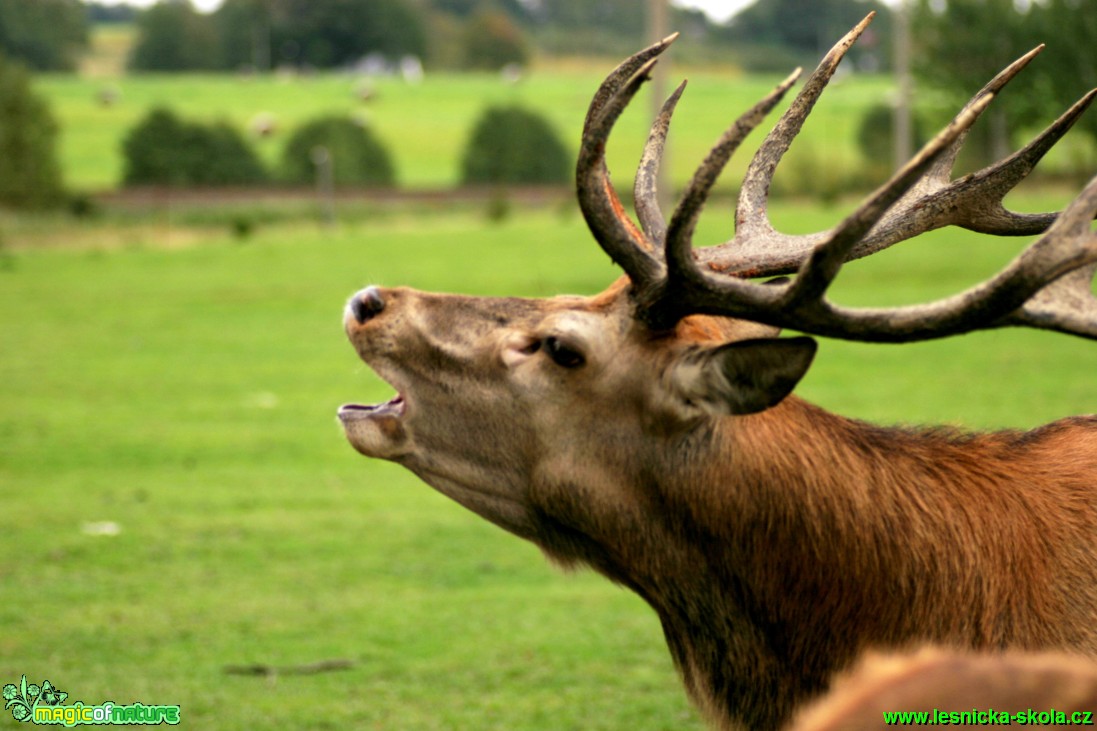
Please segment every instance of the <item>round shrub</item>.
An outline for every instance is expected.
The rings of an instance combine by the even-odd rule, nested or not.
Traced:
[[[546,120],[535,113],[516,106],[488,108],[475,125],[463,155],[461,180],[466,184],[504,184],[508,183],[545,184],[568,182],[570,175],[571,161],[568,152]]]
[[[857,142],[870,174],[875,178],[885,178],[894,169],[893,152],[895,135],[894,130],[894,108],[888,104],[881,103],[873,106],[865,112],[858,127]],[[914,151],[927,141],[923,124],[916,114],[912,120],[914,140]]]
[[[20,66],[0,57],[0,204],[17,208],[33,208],[46,207],[60,203],[63,199],[62,176],[56,153],[58,127],[46,101],[32,91],[28,73]]]
[[[136,126],[129,133],[123,142],[124,166],[123,182],[127,185],[148,184],[182,184],[183,168],[177,163],[184,150],[180,149],[179,141],[183,135],[183,122],[169,110],[158,108],[153,110]]]
[[[531,52],[529,44],[520,28],[503,11],[483,11],[476,14],[468,23],[464,35],[465,66],[469,68],[499,71],[510,65],[525,66],[530,60]]]
[[[127,136],[123,143],[125,164],[123,180],[126,185],[206,186],[231,185],[247,185],[265,182],[268,177],[257,156],[236,130],[224,123],[208,125],[186,122],[167,109],[158,108],[151,111]]]
[[[334,182],[338,185],[364,185],[387,186],[395,184],[395,171],[388,151],[369,129],[349,119],[341,117],[323,117],[309,122],[294,132],[283,153],[283,175],[290,182],[307,183],[316,179],[315,151],[319,148],[326,149],[332,164]]]
[[[191,139],[194,150],[205,158],[205,164],[196,167],[193,178],[196,185],[225,185],[229,184],[246,185],[262,183],[268,181],[268,174],[256,154],[237,130],[222,121],[208,126],[197,128],[202,131]]]

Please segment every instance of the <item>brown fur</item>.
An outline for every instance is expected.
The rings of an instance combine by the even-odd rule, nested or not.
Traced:
[[[1040,713],[1061,712],[1068,725],[1091,725],[1097,722],[1097,663],[1070,655],[1044,653],[1032,655],[1018,652],[982,655],[927,648],[907,656],[872,656],[857,665],[856,670],[835,682],[835,691],[798,715],[792,731],[835,731],[883,727],[884,712],[975,713],[974,717],[949,717],[950,722],[960,721],[965,726],[986,725],[993,711],[995,725],[1002,724],[1001,712],[1012,714],[1008,725],[1051,725],[1041,722]]]
[[[348,426],[349,439],[365,454],[394,459],[473,511],[536,544],[561,564],[586,564],[640,594],[658,613],[673,657],[695,702],[722,728],[776,729],[867,649],[899,650],[929,643],[966,650],[1061,650],[1097,656],[1097,416],[1068,418],[1029,432],[970,434],[943,429],[885,429],[834,415],[791,396],[758,414],[723,416],[677,398],[675,366],[725,342],[772,336],[773,330],[752,323],[697,316],[682,321],[674,332],[650,332],[633,318],[625,284],[620,283],[591,299],[497,300],[385,290],[386,311],[363,324],[347,318],[348,333],[364,359],[409,398],[399,443],[364,422]],[[533,346],[558,335],[583,350],[587,362],[580,368],[562,368]]]
[[[583,523],[605,520],[588,491],[568,492],[577,504],[548,506],[546,513],[566,516],[593,544],[567,533],[565,545],[546,544],[547,551],[569,561],[584,561],[641,594],[659,613],[670,649],[692,695],[716,722],[735,720],[753,728],[777,728],[797,704],[826,688],[831,675],[871,647],[897,648],[929,642],[965,649],[1054,648],[1097,655],[1097,488],[1097,417],[1070,418],[1028,433],[973,435],[937,430],[889,430],[847,420],[791,398],[772,410],[745,418],[734,428],[699,434],[678,446],[679,461],[660,466],[661,481],[637,487],[636,516],[598,528],[614,535],[601,536]],[[545,531],[560,534],[565,526],[554,522]]]

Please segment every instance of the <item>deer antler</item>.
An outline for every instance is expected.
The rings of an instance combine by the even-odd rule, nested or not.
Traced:
[[[628,58],[604,80],[588,110],[577,167],[577,186],[581,209],[598,243],[629,276],[638,315],[656,329],[668,329],[689,313],[729,315],[824,336],[870,341],[913,341],[1008,325],[1024,325],[1097,338],[1097,301],[1090,288],[1097,269],[1097,235],[1090,229],[1097,212],[1097,176],[1062,213],[1020,214],[1005,209],[1002,200],[1070,128],[1097,96],[1097,89],[1090,91],[1024,148],[994,165],[952,181],[950,172],[970,128],[1001,89],[1043,49],[1041,45],[1014,62],[982,88],[942,131],[843,221],[829,231],[794,236],[777,232],[768,220],[766,206],[773,173],[849,48],[873,18],[871,13],[831,49],[758,150],[747,171],[736,208],[736,236],[723,244],[695,251],[691,244],[695,226],[710,190],[732,154],[799,77],[799,69],[729,127],[694,174],[667,224],[656,202],[655,180],[670,120],[685,83],[671,95],[654,122],[638,169],[634,194],[641,231],[629,219],[611,183],[605,161],[605,144],[614,124],[675,35]],[[949,224],[997,235],[1042,235],[996,276],[957,295],[927,304],[884,309],[850,309],[831,304],[824,295],[844,263]],[[794,281],[760,284],[746,278],[795,273]]]

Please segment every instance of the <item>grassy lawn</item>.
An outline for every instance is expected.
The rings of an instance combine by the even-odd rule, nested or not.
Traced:
[[[53,216],[0,216],[0,684],[49,680],[77,701],[180,705],[190,728],[588,730],[703,728],[679,686],[655,616],[638,598],[587,572],[563,577],[533,548],[452,504],[397,467],[360,457],[347,446],[333,414],[341,402],[388,398],[390,390],[358,360],[340,330],[345,297],[370,282],[470,293],[538,296],[597,292],[618,275],[571,206],[517,213],[493,226],[481,210],[351,210],[335,229],[320,229],[297,210],[168,209],[137,215],[112,212],[78,223]],[[392,149],[402,187],[435,189],[457,183],[460,151],[477,115],[489,104],[520,103],[545,113],[573,150],[590,96],[612,62],[537,68],[516,85],[492,75],[428,74],[422,85],[371,79],[372,100],[361,102],[362,79],[352,76],[121,76],[126,31],[110,30],[80,76],[43,75],[35,79],[61,124],[61,156],[67,182],[74,190],[110,190],[121,181],[121,139],[153,105],[169,105],[188,119],[226,119],[243,130],[260,112],[275,116],[280,131],[254,144],[274,164],[291,130],[310,117],[333,113],[363,116]],[[1068,414],[1097,412],[1097,350],[1091,341],[1040,332],[1000,331],[911,346],[872,346],[826,341],[799,394],[840,413],[886,423],[944,422],[972,428],[1031,427]],[[850,266],[834,288],[837,302],[865,305],[920,301],[953,293],[996,270],[1022,245],[948,231]],[[675,120],[669,160],[680,187],[725,127],[778,81],[710,70],[673,70],[691,81]],[[847,167],[857,159],[856,126],[862,112],[890,92],[887,78],[838,79],[817,107],[776,182]],[[651,117],[644,93],[620,122],[608,154],[619,185],[626,188]],[[791,232],[829,227],[850,209],[846,200],[831,207],[775,203],[774,222]],[[299,666],[326,660],[350,661],[341,672],[252,676],[224,672],[228,666]],[[716,243],[731,234],[731,203],[712,200],[696,240]],[[1019,198],[1023,210],[1061,207],[1070,196],[1050,192]],[[723,185],[739,179],[759,135],[731,163]],[[244,239],[231,233],[241,216],[256,228]],[[120,94],[112,106],[97,101],[105,88]],[[16,727],[9,713],[0,711],[0,728]]]
[[[666,658],[656,620],[639,601],[591,576],[560,578],[535,551],[441,499],[398,468],[360,458],[346,446],[333,414],[341,401],[383,397],[385,388],[367,373],[340,334],[341,307],[350,291],[373,279],[480,291],[590,289],[613,273],[578,237],[577,220],[555,233],[552,219],[485,231],[478,216],[352,228],[327,235],[310,227],[261,234],[246,245],[215,239],[176,252],[158,248],[20,253],[7,257],[2,287],[4,357],[0,361],[0,481],[4,486],[0,526],[0,582],[3,586],[0,679],[48,679],[80,700],[182,704],[185,721],[193,728],[680,728],[692,718]],[[225,675],[222,666],[255,663],[290,665],[334,658],[355,661],[349,672],[272,679]],[[88,525],[108,520],[121,527],[118,536],[88,536]]]
[[[325,74],[313,76],[145,75],[109,79],[58,75],[38,77],[37,87],[50,101],[61,126],[61,156],[68,183],[74,188],[96,190],[117,186],[122,176],[121,143],[128,131],[155,105],[168,105],[184,117],[208,121],[224,119],[244,131],[258,114],[272,114],[279,130],[270,137],[254,141],[263,159],[276,164],[291,131],[308,119],[323,114],[355,115],[369,122],[393,153],[400,185],[416,188],[449,186],[458,182],[461,152],[478,115],[489,105],[518,103],[545,113],[567,146],[576,150],[582,119],[593,92],[613,62],[600,62],[579,70],[571,67],[532,72],[518,84],[508,84],[495,74],[428,74],[422,84],[410,85],[394,79],[363,80],[350,74]],[[672,78],[689,77],[690,86],[676,114],[672,171],[677,184],[683,184],[726,126],[770,90],[778,78],[736,77],[723,72],[672,70]],[[856,161],[855,130],[862,111],[885,95],[892,85],[884,78],[866,77],[834,84],[804,132],[800,148],[827,162]],[[622,118],[610,149],[611,166],[623,180],[633,172],[651,119],[649,92],[642,92],[633,110]],[[730,180],[740,178],[750,155],[742,154],[732,163]],[[101,90],[115,88],[119,101],[109,106],[98,101]],[[357,93],[365,82],[374,91],[372,100],[363,103]]]
[[[448,188],[459,183],[462,152],[477,118],[490,105],[519,104],[544,114],[570,150],[577,150],[582,120],[593,93],[613,62],[594,61],[586,65],[566,65],[534,70],[518,84],[508,84],[495,74],[432,73],[416,86],[391,78],[365,80],[350,74],[320,74],[312,76],[139,75],[111,78],[65,75],[40,75],[35,86],[49,101],[61,127],[60,155],[67,185],[76,190],[95,191],[119,187],[123,172],[122,142],[128,132],[155,106],[168,106],[185,118],[205,121],[224,120],[246,133],[257,115],[272,115],[278,128],[271,136],[251,140],[263,160],[275,171],[292,130],[320,115],[349,115],[370,125],[393,155],[399,187],[418,189]],[[861,119],[871,107],[890,98],[894,84],[886,77],[860,75],[835,79],[819,102],[775,178],[775,188],[787,193],[836,189],[852,178],[858,186],[871,181],[860,171],[865,162],[856,139]],[[673,121],[667,158],[673,184],[680,189],[726,127],[773,88],[780,79],[741,75],[725,70],[672,68],[669,79],[689,78],[689,85]],[[617,182],[628,189],[652,116],[650,90],[642,90],[613,132],[607,154]],[[1050,153],[1040,170],[1078,172],[1081,160],[1093,160],[1093,145],[1082,135],[1072,134]],[[784,107],[780,107],[731,160],[719,186],[726,191],[738,183],[759,141]],[[919,99],[946,114],[952,107],[924,92]],[[108,106],[98,100],[104,89],[114,89],[119,99]],[[358,94],[364,84],[374,92],[370,101],[362,102]],[[1048,110],[1047,123],[1061,110]],[[1011,104],[1007,93],[999,104]]]
[[[639,599],[586,572],[562,577],[527,545],[448,502],[399,468],[360,457],[345,445],[333,411],[343,401],[387,398],[389,390],[360,363],[341,334],[340,315],[346,296],[369,281],[474,293],[533,295],[596,292],[617,275],[574,214],[538,211],[489,227],[479,211],[428,216],[395,213],[323,231],[308,223],[262,226],[244,243],[217,226],[174,232],[181,245],[166,249],[155,230],[102,228],[103,246],[10,250],[0,262],[0,581],[0,683],[49,680],[76,700],[179,704],[189,728],[401,729],[701,729],[677,682],[655,617]],[[1000,331],[911,346],[867,346],[825,341],[800,394],[839,412],[886,422],[947,422],[973,427],[1029,427],[1060,416],[1097,411],[1097,348],[1082,339],[1037,332]],[[835,299],[854,304],[907,301],[950,293],[999,266],[1017,246],[949,232],[852,266],[840,279]],[[228,665],[296,665],[329,659],[353,661],[346,672],[252,677],[224,673]],[[773,217],[789,230],[828,225],[843,209],[776,206]],[[713,204],[697,240],[716,241],[727,235],[731,214]],[[1051,197],[1022,201],[1029,208],[1062,203]],[[118,535],[103,535],[105,522],[117,525]],[[15,727],[6,713],[0,728]]]

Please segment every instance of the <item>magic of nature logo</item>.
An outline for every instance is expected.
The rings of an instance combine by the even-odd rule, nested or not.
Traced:
[[[109,701],[95,705],[86,704],[80,701],[65,705],[69,694],[56,687],[47,679],[40,684],[28,683],[24,674],[19,683],[5,684],[1,690],[6,710],[10,710],[15,721],[47,725],[63,725],[67,727],[82,725],[156,725],[163,723],[174,725],[180,722],[181,711],[178,705],[119,704]]]

